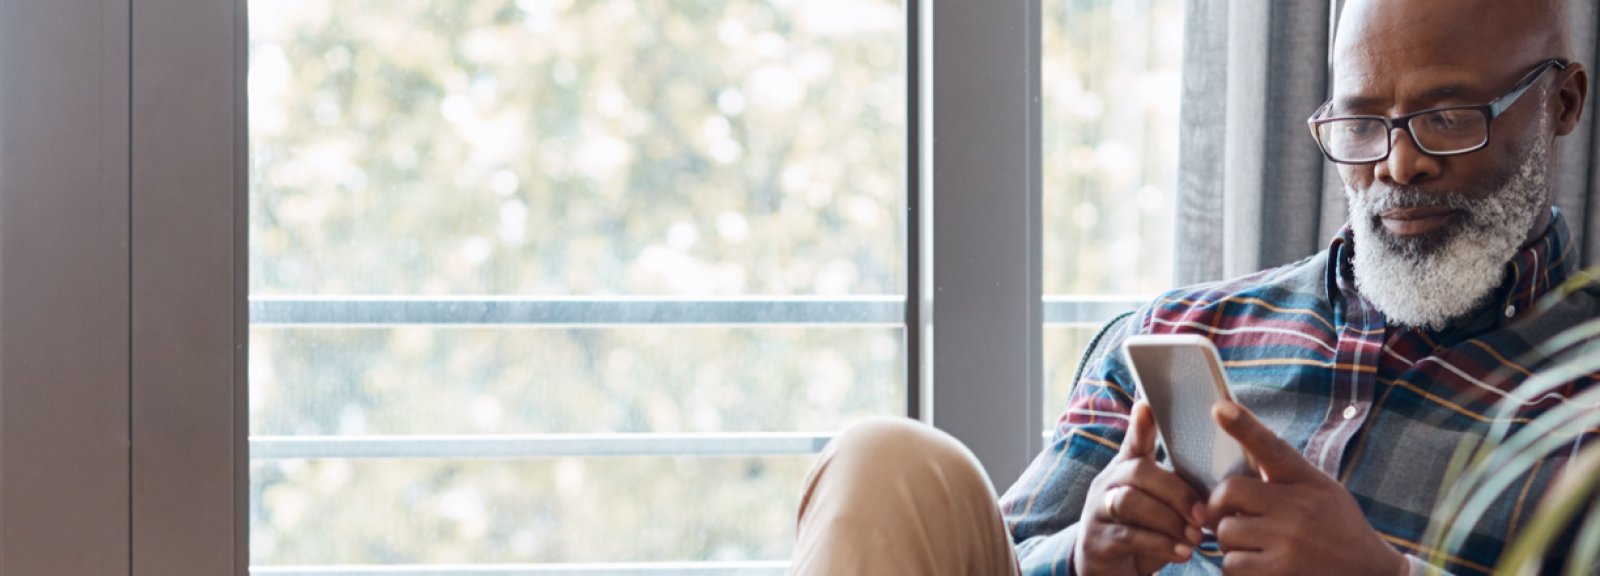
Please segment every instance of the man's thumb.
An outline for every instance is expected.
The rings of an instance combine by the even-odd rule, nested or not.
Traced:
[[[1129,427],[1122,446],[1124,454],[1133,457],[1148,457],[1154,454],[1157,434],[1153,412],[1147,402],[1140,400],[1133,405],[1130,415]]]

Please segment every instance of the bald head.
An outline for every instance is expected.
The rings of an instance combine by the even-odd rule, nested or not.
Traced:
[[[1349,0],[1344,6],[1336,36],[1334,63],[1377,51],[1423,49],[1430,51],[1499,55],[1502,59],[1513,55],[1531,58],[1557,58],[1571,61],[1573,54],[1565,0]]]
[[[1368,165],[1344,165],[1340,170],[1347,184],[1362,190],[1375,183],[1451,190],[1471,196],[1507,179],[1522,153],[1539,142],[1555,147],[1555,137],[1569,133],[1577,126],[1588,88],[1586,71],[1573,58],[1565,0],[1347,0],[1335,36],[1331,105],[1325,116],[1376,115],[1395,117],[1427,109],[1488,104],[1506,95],[1513,86],[1551,59],[1565,63],[1565,68],[1539,75],[1516,103],[1494,118],[1488,145],[1476,152],[1453,157],[1424,154],[1401,140],[1388,160]],[[1542,222],[1531,233],[1543,233]],[[1553,170],[1556,155],[1545,168]]]
[[[1364,175],[1345,168],[1346,183],[1366,185],[1368,179],[1409,185],[1414,180],[1448,180],[1436,183],[1465,187],[1509,169],[1510,155],[1541,138],[1550,141],[1575,129],[1587,91],[1587,76],[1581,64],[1574,61],[1565,0],[1346,0],[1336,33],[1332,71],[1332,99],[1328,116],[1371,114],[1394,117],[1425,109],[1489,104],[1502,96],[1540,65],[1555,59],[1565,68],[1540,76],[1516,104],[1494,119],[1490,145],[1484,151],[1450,159],[1401,154],[1393,162],[1375,164],[1373,173]],[[1444,169],[1456,167],[1454,179]]]

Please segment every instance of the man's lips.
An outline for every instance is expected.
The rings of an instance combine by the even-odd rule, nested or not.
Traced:
[[[1454,221],[1459,215],[1459,211],[1446,207],[1417,207],[1413,208],[1392,209],[1379,214],[1380,218],[1385,227],[1392,233],[1401,236],[1409,236],[1423,234]]]

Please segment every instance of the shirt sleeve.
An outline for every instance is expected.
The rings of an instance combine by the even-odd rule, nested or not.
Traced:
[[[1049,444],[1032,462],[1017,481],[1000,500],[1001,512],[1014,542],[1024,575],[1069,573],[1071,555],[1077,536],[1076,524],[1081,514],[1090,484],[1117,453],[1127,428],[1136,390],[1127,367],[1118,351],[1128,335],[1143,332],[1150,314],[1150,310],[1141,310],[1116,334],[1108,334],[1099,354],[1088,359],[1079,381],[1075,383],[1065,411],[1059,418]]]

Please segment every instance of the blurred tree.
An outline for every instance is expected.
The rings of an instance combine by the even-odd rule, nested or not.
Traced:
[[[897,2],[876,0],[255,0],[250,3],[251,293],[255,295],[864,295],[904,293],[904,17]],[[251,343],[251,427],[257,435],[538,433],[834,430],[864,415],[899,413],[905,401],[901,330],[889,328],[696,328],[644,326],[600,329],[254,328]],[[252,564],[575,562],[788,558],[798,486],[810,457],[500,460],[261,461],[252,463]],[[1177,0],[1044,0],[1046,293],[1151,293],[1168,284],[1182,12]],[[1047,330],[1048,419],[1063,398],[1087,328]]]
[[[900,7],[883,1],[705,0],[257,0],[250,3],[251,294],[792,295],[891,294],[903,292],[904,38]],[[313,329],[255,328],[251,344],[251,433],[260,435],[537,433],[833,430],[862,415],[897,413],[905,405],[900,330],[885,328],[640,328],[610,329]],[[600,458],[531,460],[263,461],[252,463],[252,560],[253,564],[592,562],[787,558],[798,486],[810,457],[759,458]]]
[[[898,6],[883,3],[740,0],[466,0],[257,0],[251,8],[252,290],[255,294],[893,294],[903,291],[903,27]]]
[[[1151,295],[1170,289],[1177,180],[1178,118],[1181,83],[1183,4],[1180,0],[1043,0],[1042,63],[1044,270],[1045,294]],[[1063,410],[1081,354],[1099,326],[1051,326],[1044,333],[1045,384],[1044,423],[1052,425]]]

